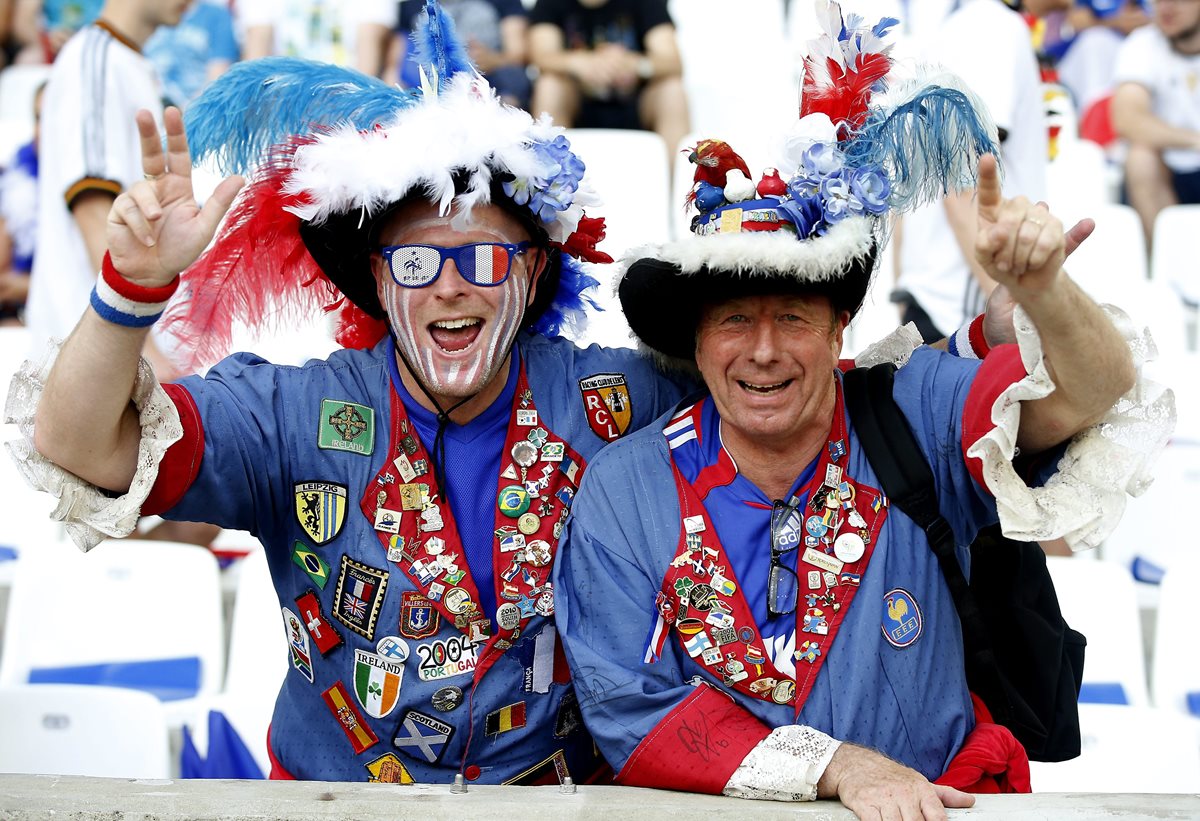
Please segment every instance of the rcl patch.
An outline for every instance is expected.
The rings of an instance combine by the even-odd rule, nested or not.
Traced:
[[[592,375],[580,380],[579,384],[586,417],[591,428],[599,437],[609,442],[616,440],[628,430],[632,419],[632,408],[630,395],[624,373],[603,373]]]

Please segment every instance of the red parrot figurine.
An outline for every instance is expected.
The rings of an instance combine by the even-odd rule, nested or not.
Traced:
[[[704,182],[722,189],[726,186],[726,176],[729,171],[735,169],[739,170],[749,179],[750,174],[747,164],[725,141],[706,139],[700,141],[689,154],[689,160],[697,165],[693,183]],[[689,204],[694,200],[694,184],[693,191],[689,193],[687,200]]]

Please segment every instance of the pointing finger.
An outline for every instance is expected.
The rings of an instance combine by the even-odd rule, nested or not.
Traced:
[[[980,216],[990,221],[994,221],[999,208],[1002,202],[1002,198],[998,168],[995,157],[990,154],[985,154],[980,158],[978,168],[978,187],[977,202]]]
[[[1089,218],[1085,218],[1076,223],[1066,234],[1065,254],[1068,256],[1076,250],[1092,233],[1096,226],[1095,221]]]
[[[224,179],[217,187],[205,203],[201,211],[201,219],[210,238],[215,233],[218,225],[246,181],[238,175]]]

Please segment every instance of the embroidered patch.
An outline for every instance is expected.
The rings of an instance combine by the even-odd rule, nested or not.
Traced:
[[[904,589],[895,588],[884,595],[884,610],[881,628],[885,638],[893,647],[902,648],[910,646],[919,638],[923,627],[923,621],[920,609],[913,595]]]
[[[364,765],[370,774],[368,781],[376,783],[414,784],[415,781],[396,755],[389,752]]]
[[[556,783],[562,784],[570,775],[567,765],[564,752],[558,749],[549,757],[503,783],[505,785],[540,786],[552,785]]]
[[[453,634],[450,638],[416,646],[415,651],[419,659],[418,672],[421,682],[436,681],[473,673],[476,667],[478,659],[476,646],[467,636]]]
[[[315,591],[310,590],[296,598],[300,619],[315,643],[322,656],[326,656],[331,651],[342,645],[343,641],[342,637],[336,629],[324,619],[321,612],[320,603]]]
[[[318,448],[340,450],[369,456],[373,452],[374,442],[374,410],[366,406],[341,400],[322,399],[318,431]]]
[[[368,651],[355,649],[354,686],[359,702],[371,717],[380,718],[387,716],[397,705],[403,679],[404,668],[402,663],[389,660]]]
[[[326,544],[339,534],[345,521],[347,490],[345,486],[333,483],[314,481],[294,484],[295,514],[298,523],[318,547]]]
[[[402,592],[399,631],[402,637],[412,639],[420,639],[434,635],[438,632],[440,625],[440,614],[429,599],[420,593],[409,591]]]
[[[323,699],[342,727],[356,753],[361,753],[378,742],[378,738],[367,725],[363,717],[351,701],[345,687],[340,680],[322,693]]]
[[[347,627],[369,640],[373,640],[378,616],[383,600],[389,574],[386,570],[377,569],[355,561],[343,554],[341,558],[341,567],[336,589],[333,615]]]
[[[415,757],[421,757],[431,764],[439,761],[446,746],[454,733],[454,727],[429,716],[410,709],[401,720],[393,740],[393,746]]]
[[[308,634],[297,616],[289,608],[283,607],[282,612],[289,643],[292,666],[311,683],[314,679]]]
[[[381,656],[395,662],[403,662],[409,657],[409,652],[408,645],[397,637],[391,636],[387,636],[377,642],[376,652]]]
[[[323,589],[329,581],[330,567],[320,555],[309,549],[301,541],[295,541],[292,557],[293,562],[304,571],[313,582]]]
[[[632,417],[631,399],[624,373],[603,373],[592,375],[580,380],[579,384],[587,419],[592,430],[605,441],[613,441],[621,436],[628,430]]]
[[[526,721],[526,706],[524,701],[503,707],[488,714],[485,721],[485,735],[496,735],[525,727]]]

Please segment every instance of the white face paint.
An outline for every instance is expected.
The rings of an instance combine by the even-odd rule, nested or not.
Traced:
[[[399,351],[426,389],[445,407],[465,397],[476,396],[485,408],[502,388],[508,354],[531,298],[530,253],[515,257],[509,277],[500,286],[477,286],[463,279],[453,261],[446,261],[436,281],[422,288],[407,288],[396,284],[380,258],[376,258],[377,291]],[[432,203],[414,202],[397,211],[381,233],[380,245],[421,244],[449,247],[478,242],[518,243],[529,237],[517,219],[495,205],[478,205],[466,216],[458,212],[442,217]],[[412,391],[414,397],[422,401],[419,391]],[[406,368],[400,367],[407,384]]]
[[[496,296],[493,313],[468,342],[471,330],[457,332],[463,339],[450,341],[451,346],[466,343],[463,348],[445,348],[434,337],[435,333],[444,340],[449,335],[440,333],[436,327],[431,331],[422,320],[427,315],[424,289],[393,287],[385,290],[384,304],[398,349],[430,392],[441,397],[461,398],[478,393],[499,373],[508,350],[519,329],[529,291],[529,279],[520,262],[514,262],[513,271],[503,284],[485,289],[465,282],[448,261],[437,282],[426,288],[436,288],[447,277],[457,278],[462,287],[490,291]],[[439,322],[448,324],[465,321],[464,317]]]

